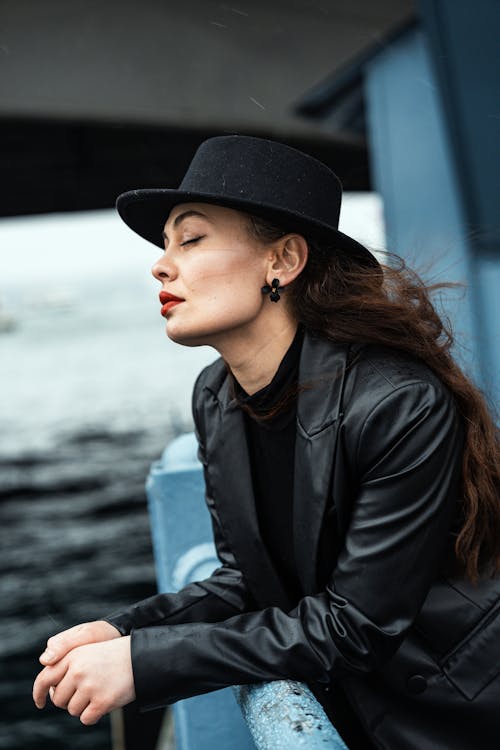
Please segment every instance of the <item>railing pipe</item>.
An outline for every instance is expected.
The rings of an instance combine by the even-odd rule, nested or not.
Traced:
[[[284,680],[233,687],[235,695],[256,746],[257,750],[300,750],[305,747],[309,750],[349,750],[315,697],[305,684],[290,680]]]

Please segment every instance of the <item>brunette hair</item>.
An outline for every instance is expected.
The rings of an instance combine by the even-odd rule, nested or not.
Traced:
[[[473,583],[483,571],[493,575],[500,570],[500,432],[494,421],[494,410],[481,390],[474,385],[454,360],[450,352],[455,340],[450,321],[446,315],[438,314],[430,295],[440,289],[466,286],[459,282],[442,282],[429,284],[396,253],[382,252],[388,263],[380,261],[381,274],[365,267],[344,252],[338,250],[323,241],[313,240],[304,235],[309,247],[308,261],[302,272],[287,288],[283,297],[295,319],[311,332],[335,342],[362,344],[376,343],[396,348],[419,358],[432,369],[453,395],[459,414],[464,418],[465,438],[462,463],[461,504],[461,525],[455,544],[456,560]],[[287,233],[283,228],[259,217],[248,215],[250,235],[261,242],[273,242]]]

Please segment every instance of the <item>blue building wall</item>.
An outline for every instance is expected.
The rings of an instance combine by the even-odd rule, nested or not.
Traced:
[[[467,210],[470,191],[462,189],[466,166],[460,160],[466,156],[456,149],[449,123],[450,118],[443,94],[443,83],[437,75],[431,48],[431,39],[424,17],[422,25],[409,31],[379,53],[366,65],[364,75],[372,170],[375,189],[383,196],[388,248],[402,256],[429,281],[457,281],[466,284],[466,290],[443,290],[435,299],[441,312],[449,316],[457,339],[453,354],[465,371],[488,397],[492,406],[499,404],[498,373],[500,367],[500,299],[497,291],[500,278],[500,253],[492,239],[494,232],[482,232],[478,223],[471,225],[471,216],[482,222],[486,214]],[[482,195],[473,194],[476,205],[485,195],[491,215],[491,194],[483,190]],[[488,237],[487,249],[478,239]],[[474,147],[474,140],[468,139],[468,147]]]
[[[417,29],[405,35],[371,61],[366,71],[365,82],[368,110],[371,160],[375,188],[383,196],[387,248],[404,257],[411,267],[422,272],[426,279],[460,281],[469,284],[469,292],[446,292],[446,308],[464,346],[455,348],[455,356],[478,382],[482,377],[478,356],[480,347],[474,309],[477,287],[463,223],[456,181],[440,108],[439,98],[431,68],[423,30]]]

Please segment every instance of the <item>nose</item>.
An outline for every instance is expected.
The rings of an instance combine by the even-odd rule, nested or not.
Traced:
[[[170,280],[176,278],[177,272],[174,265],[168,257],[166,251],[154,264],[151,269],[152,276],[160,282],[168,278]]]

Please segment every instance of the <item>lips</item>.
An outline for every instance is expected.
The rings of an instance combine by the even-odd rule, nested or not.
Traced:
[[[186,300],[184,300],[162,290],[159,294],[160,303],[162,304],[161,311],[161,315],[165,317],[168,311],[175,306]]]
[[[170,301],[176,301],[178,302],[185,301],[181,298],[179,298],[165,291],[161,291],[159,294],[159,297],[161,304],[165,304]]]

